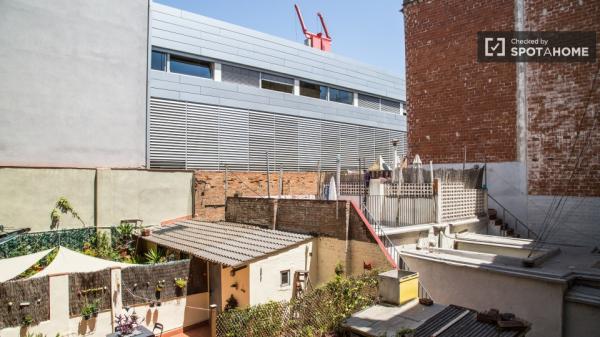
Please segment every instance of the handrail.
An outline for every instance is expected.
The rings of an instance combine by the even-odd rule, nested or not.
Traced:
[[[515,219],[515,233],[517,230],[519,222],[527,231],[527,237],[528,239],[532,233],[533,235],[535,240],[539,238],[539,236],[536,232],[529,228],[526,223],[521,220],[511,212],[503,205],[489,193],[489,190],[487,194],[490,199],[491,199],[499,206],[502,208],[503,216],[506,212],[507,213]],[[505,217],[504,215],[502,221],[506,221]]]
[[[361,211],[371,226],[375,231],[375,235],[384,240],[383,244],[388,254],[391,254],[393,259],[396,264],[396,268],[400,270],[407,271],[411,271],[405,263],[395,245],[392,240],[388,237],[383,228],[379,223],[369,212],[365,204],[361,202]],[[427,291],[420,281],[418,283],[418,294],[419,298],[426,298],[430,299],[429,293]]]

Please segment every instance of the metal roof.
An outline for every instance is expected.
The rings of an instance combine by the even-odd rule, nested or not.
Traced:
[[[467,337],[515,337],[524,336],[529,329],[508,329],[504,330],[500,329],[494,324],[478,321],[476,311],[458,306],[451,305],[446,308],[426,321],[417,328],[413,337],[429,337],[433,335],[437,337],[452,337],[456,336]]]
[[[204,222],[191,220],[162,225],[159,229],[153,230],[150,236],[144,238],[159,245],[184,252],[208,261],[234,267],[243,265],[251,261],[288,248],[312,238],[311,236],[270,229],[254,226],[228,222]]]

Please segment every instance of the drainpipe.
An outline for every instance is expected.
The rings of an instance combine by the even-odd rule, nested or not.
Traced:
[[[345,205],[345,267],[346,275],[350,275],[349,267],[351,266],[349,252],[349,224],[350,206],[350,202],[346,200]]]

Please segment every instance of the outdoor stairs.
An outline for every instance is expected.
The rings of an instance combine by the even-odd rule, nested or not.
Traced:
[[[498,217],[498,213],[496,209],[490,208],[488,211],[489,225],[488,227],[493,234],[506,237],[512,237],[521,238],[520,234],[515,232],[515,229],[508,224],[504,222],[504,220]]]

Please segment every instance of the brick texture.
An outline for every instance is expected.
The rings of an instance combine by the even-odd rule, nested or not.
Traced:
[[[478,31],[515,30],[514,1],[491,0],[487,1],[438,0],[409,2],[404,8],[407,64],[407,91],[410,153],[420,155],[425,162],[432,160],[436,163],[459,163],[463,161],[463,148],[467,149],[467,162],[497,162],[517,160],[516,92],[516,66],[511,63],[478,63],[476,53],[476,35]],[[592,90],[592,84],[600,66],[596,63],[526,63],[527,127],[527,166],[528,194],[536,195],[600,196],[600,132],[594,122],[600,106],[600,77]],[[525,30],[539,30],[600,31],[600,1],[561,1],[524,0]],[[582,153],[580,166],[575,170],[576,158]]]
[[[516,103],[515,64],[505,63],[477,63],[477,31],[513,30],[513,1],[499,0],[471,1],[455,0],[438,1],[417,1],[404,6],[407,73],[408,133],[410,155],[419,154],[424,163],[432,159],[434,163],[454,163],[463,161],[465,146],[467,151],[467,161],[474,162],[512,161],[516,159]]]
[[[195,217],[204,220],[212,221],[223,220],[225,216],[225,172],[207,171],[196,171],[195,176],[194,192],[195,200]],[[267,197],[267,176],[266,172],[229,172],[227,178],[227,196],[262,197]],[[284,172],[283,177],[283,194],[296,196],[317,194],[319,183],[319,174],[316,172]],[[276,172],[270,174],[270,187],[271,195],[278,195],[279,191],[279,174]]]
[[[600,111],[600,77],[596,81],[596,86],[592,89],[592,84],[599,71],[598,60],[594,63],[527,63],[528,144],[528,165],[529,195],[561,195],[600,196],[600,139],[599,124],[592,129],[594,117],[597,124]],[[527,0],[526,5],[526,30],[561,31],[600,31],[600,1],[555,1]],[[581,152],[581,165],[575,170],[576,159]],[[597,50],[600,50],[600,38],[598,41]]]

